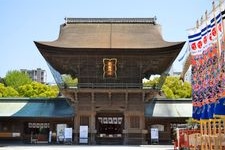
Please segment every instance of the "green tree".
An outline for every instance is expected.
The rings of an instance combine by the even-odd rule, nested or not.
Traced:
[[[163,84],[162,89],[163,92],[166,96],[166,98],[173,99],[175,98],[173,91],[168,87],[164,85]]]
[[[191,84],[187,82],[182,82],[184,81],[180,80],[178,76],[168,76],[165,81],[162,87],[162,90],[163,92],[166,96],[166,98],[176,99],[181,98],[191,98]],[[157,77],[152,80],[148,81],[143,85],[151,85],[153,87],[157,86],[158,83],[160,78]]]
[[[18,93],[19,91],[20,96],[25,97],[49,97],[47,98],[55,97],[57,96],[59,91],[58,92],[58,88],[47,85],[37,82],[31,82],[33,83],[23,85],[18,88]]]
[[[64,82],[67,86],[76,86],[78,82],[77,78],[74,78],[74,79],[70,76],[72,75],[65,74],[61,76],[63,77],[62,78]]]
[[[148,80],[147,82],[144,82],[144,86],[150,87],[154,87],[152,88],[156,87],[159,82],[160,77],[156,77],[152,80]]]
[[[0,97],[17,97],[20,95],[18,93],[14,88],[10,87],[5,87],[4,84],[0,83]]]
[[[4,84],[4,79],[0,77],[0,83]]]
[[[187,82],[183,82],[178,76],[168,76],[166,79],[166,80],[163,86],[167,86],[170,90],[171,89],[174,95],[173,99],[174,98],[176,99],[179,98],[190,98],[191,96],[191,84]]]
[[[13,71],[8,71],[4,79],[6,86],[10,86],[17,90],[19,86],[20,86],[31,83],[32,81],[28,74],[25,73],[17,70],[11,70]]]

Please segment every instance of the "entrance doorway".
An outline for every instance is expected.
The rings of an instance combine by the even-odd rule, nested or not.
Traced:
[[[96,127],[97,131],[96,140],[97,144],[123,144],[123,132],[122,134],[124,127],[124,117],[122,113],[97,113],[96,118]]]
[[[49,135],[49,133],[50,123],[45,122],[40,123],[34,122],[25,122],[24,125],[24,132],[27,136],[28,134],[29,140],[30,138],[30,143],[48,143]]]

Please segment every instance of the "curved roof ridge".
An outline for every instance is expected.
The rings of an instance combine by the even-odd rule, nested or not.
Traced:
[[[174,46],[183,42],[168,42],[163,39],[161,31],[161,27],[159,24],[155,24],[156,18],[65,18],[66,22],[60,26],[60,32],[57,40],[50,42],[38,42],[47,46],[66,48],[92,48],[125,49],[150,49],[167,47]]]
[[[145,23],[156,24],[156,17],[152,18],[65,18],[66,25],[67,24],[84,23]]]

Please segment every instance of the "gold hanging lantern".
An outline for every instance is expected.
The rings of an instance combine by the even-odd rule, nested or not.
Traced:
[[[110,58],[112,59],[106,58],[104,58],[103,61],[103,77],[106,78],[116,78],[117,76],[117,72],[116,74],[117,68],[117,59],[115,58]]]

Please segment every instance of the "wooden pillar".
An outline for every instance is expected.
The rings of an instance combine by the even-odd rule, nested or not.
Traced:
[[[129,97],[128,92],[127,90],[125,93],[125,103],[124,118],[124,128],[123,132],[124,140],[123,144],[126,145],[128,141],[128,134],[127,136],[128,130],[128,112],[127,114],[128,110],[128,95]]]
[[[75,144],[79,144],[79,129],[80,123],[79,108],[79,102],[77,94],[77,92],[75,92],[74,99],[75,99],[74,102],[75,100],[74,107],[75,111],[74,124],[74,140]]]
[[[145,92],[142,92],[142,102],[146,101],[145,100]]]
[[[203,140],[204,134],[204,130],[203,121],[201,119],[200,123],[200,127],[201,139],[201,149],[203,150],[204,148],[204,144]]]
[[[96,143],[95,139],[96,133],[96,116],[95,103],[94,92],[92,92],[91,95],[91,100],[92,104],[91,102],[92,108],[91,106],[92,111],[91,116],[89,117],[91,117],[90,121],[91,121],[90,126],[91,130],[90,128],[91,134],[90,135],[91,141],[90,139],[91,144],[95,145]]]
[[[112,99],[111,96],[112,98],[112,93],[110,92],[108,92],[109,105],[111,106],[112,104]]]
[[[90,130],[91,131],[90,136],[91,139],[90,140],[91,143],[89,144],[94,144],[92,145],[96,144],[95,137],[96,133],[95,122],[96,118],[94,117],[96,117],[96,113],[92,113],[91,115],[91,119],[89,120],[91,120],[91,124],[89,125],[91,125]]]
[[[128,108],[128,92],[126,90],[125,97],[125,112]]]
[[[77,104],[78,100],[77,91],[75,91],[74,96],[74,100]]]
[[[128,141],[128,131],[129,125],[128,127],[129,123],[128,124],[129,120],[129,116],[127,112],[126,110],[124,113],[124,129],[123,133],[124,137],[124,143],[122,144],[127,145]]]
[[[208,122],[208,130],[209,144],[209,149],[211,150],[213,148],[212,135],[212,122],[210,119]]]
[[[216,119],[213,119],[213,130],[212,134],[213,134],[214,145],[214,149],[217,150],[218,150],[218,146],[219,142],[217,141],[220,140],[216,137],[219,136],[217,134],[217,130]]]
[[[80,125],[79,120],[80,116],[77,114],[74,119],[74,140],[75,144],[79,144],[79,123]]]
[[[222,150],[222,140],[221,127],[222,129],[221,123],[221,119],[218,119],[218,132],[217,136],[218,134],[219,144],[219,148],[218,146],[219,150]]]
[[[142,132],[142,144],[147,144],[148,143],[146,137],[147,132],[148,134],[148,129],[146,129],[145,117],[144,114],[140,117],[141,121],[140,119],[140,125]]]

